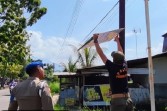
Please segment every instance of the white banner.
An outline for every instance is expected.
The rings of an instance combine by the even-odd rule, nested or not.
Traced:
[[[119,28],[121,29],[118,29],[106,32],[102,33],[99,33],[98,42],[101,43],[109,41],[116,37],[123,29],[124,31],[124,28]],[[77,50],[81,50],[80,49],[89,47],[94,46],[93,38],[92,37],[87,41],[86,41],[84,45],[83,45]]]

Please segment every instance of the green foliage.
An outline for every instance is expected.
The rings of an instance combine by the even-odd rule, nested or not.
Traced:
[[[90,48],[92,47],[88,48],[85,48],[84,51],[85,59],[86,63],[85,61],[86,66],[85,64],[86,67],[91,67],[93,62],[95,59],[97,55],[97,53],[93,50]]]
[[[45,81],[46,80],[50,82],[59,82],[61,80],[57,77],[59,76],[53,76],[51,77],[45,77]]]
[[[76,60],[72,60],[72,56],[71,58],[70,56],[67,64],[63,63],[62,64],[63,68],[64,66],[64,72],[76,72],[76,71],[78,67],[77,67],[78,65],[83,68],[85,67],[89,67],[93,66],[94,62],[97,57],[97,52],[90,47],[91,48],[86,48],[80,51],[78,51],[78,48],[73,45],[69,45],[73,48],[74,53],[77,55],[77,59]]]
[[[15,78],[17,78],[21,71],[23,67],[22,65],[17,64],[13,64],[8,66],[8,71],[7,69],[8,72],[7,73],[8,77]]]
[[[52,79],[54,70],[54,64],[44,64],[46,65],[45,68],[46,66],[45,71],[46,78],[50,79],[48,80]]]
[[[0,0],[0,59],[1,67],[3,67],[3,69],[1,69],[1,73],[2,71],[5,76],[10,76],[9,75],[9,74],[18,75],[18,71],[20,70],[20,74],[21,73],[22,73],[24,67],[28,59],[29,60],[30,58],[30,50],[28,46],[26,46],[26,42],[28,41],[30,36],[28,34],[26,30],[27,26],[31,26],[39,20],[47,11],[47,9],[43,7],[40,7],[41,3],[41,0]],[[15,69],[16,67],[16,70],[18,66],[18,70],[14,71],[12,70]],[[8,68],[8,66],[11,66],[11,68]],[[23,69],[21,71],[20,68],[21,68]]]
[[[45,68],[44,69],[45,69],[45,79],[50,82],[49,82],[54,84],[55,82],[58,82],[59,80],[58,77],[53,76],[53,73],[54,73],[54,64],[44,64],[44,66]],[[55,91],[58,92],[58,89],[57,88],[55,88],[55,86],[52,86],[52,89],[51,89],[52,91],[51,92],[55,92]],[[53,90],[52,89],[53,89]]]
[[[51,82],[50,81],[49,86],[51,90],[51,93],[59,93],[60,91],[60,83],[56,82]]]
[[[167,111],[167,103],[163,102],[165,103],[158,103],[160,102],[156,103],[156,110],[159,111]]]
[[[7,64],[0,63],[0,73],[1,71],[0,75],[3,77],[7,76],[8,77],[13,78],[17,78],[23,68],[23,66],[18,64],[11,64],[5,63]]]
[[[76,52],[76,53],[78,57],[78,62],[82,68],[86,67],[90,67],[94,65],[94,62],[98,55],[96,51],[90,47],[88,48],[86,48],[82,50],[77,51],[79,50],[77,48],[73,46],[74,52]]]
[[[72,57],[69,57],[69,59],[67,65],[64,63],[62,63],[62,65],[65,69],[64,72],[76,72],[77,68],[78,59],[77,61],[76,59],[73,63]]]
[[[62,111],[66,109],[58,104],[57,103],[54,107],[54,110],[61,111],[62,109]]]
[[[51,82],[59,82],[60,81],[58,77],[59,76],[54,76],[51,78]]]
[[[47,9],[45,8],[40,8],[42,9],[37,9],[36,12],[32,13],[31,18],[28,23],[28,25],[31,25],[29,26],[34,25],[32,24],[38,20],[36,19],[40,19],[42,15],[46,13]]]

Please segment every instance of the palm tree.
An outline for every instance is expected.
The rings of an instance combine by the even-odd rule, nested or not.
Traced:
[[[72,58],[70,55],[67,65],[65,63],[61,63],[64,68],[65,68],[64,71],[65,72],[76,72],[77,68],[76,63],[77,65],[78,60],[75,60],[73,63]]]
[[[81,50],[81,52],[78,51],[78,56],[79,62],[81,66],[81,67],[85,68],[83,67],[90,67],[94,65],[94,62],[97,57],[97,52],[93,49],[90,47],[88,48],[84,48],[86,49]]]
[[[83,68],[86,67],[90,67],[94,65],[94,62],[97,57],[98,54],[97,53],[94,48],[93,50],[91,47],[83,49],[83,50],[78,51],[78,48],[73,45],[69,45],[73,48],[75,54],[76,52],[77,55],[78,60],[77,58],[77,60],[79,65]]]
[[[86,48],[80,51],[78,51],[77,47],[73,45],[68,45],[71,46],[73,49],[74,53],[78,54],[77,55],[77,58],[74,62],[70,56],[67,64],[63,63],[61,63],[64,68],[65,68],[64,71],[65,72],[76,72],[77,68],[82,67],[80,68],[90,67],[94,65],[95,59],[96,59],[98,55],[96,51],[90,47],[88,48]]]

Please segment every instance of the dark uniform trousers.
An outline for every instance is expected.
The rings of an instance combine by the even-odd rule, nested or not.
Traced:
[[[123,97],[121,98],[112,98],[111,101],[111,109],[110,107],[111,111],[134,111],[134,108],[133,103],[130,97]]]

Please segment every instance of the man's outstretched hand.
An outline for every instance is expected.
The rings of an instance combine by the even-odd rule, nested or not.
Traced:
[[[98,37],[99,34],[93,34],[93,40],[96,41],[97,41]]]
[[[119,35],[117,35],[114,39],[114,41],[118,42],[119,40]]]

